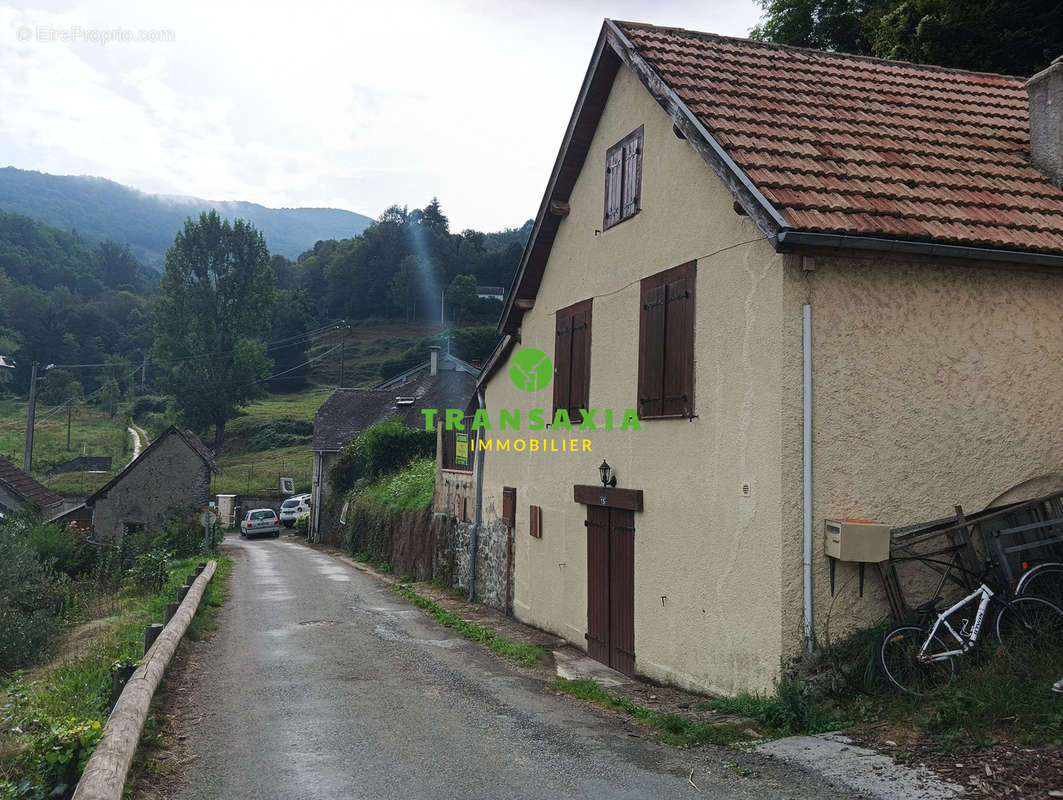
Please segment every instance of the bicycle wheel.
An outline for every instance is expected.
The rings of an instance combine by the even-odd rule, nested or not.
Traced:
[[[885,677],[897,688],[916,695],[923,694],[933,688],[948,682],[956,671],[955,656],[938,660],[931,660],[933,656],[949,650],[944,641],[935,635],[922,658],[918,655],[929,635],[929,629],[921,626],[903,625],[889,630],[883,638],[879,650],[879,663]]]
[[[1020,656],[1024,653],[1037,652],[1056,649],[1063,645],[1063,610],[1041,597],[1024,595],[1012,599],[999,610],[995,623],[996,636],[1008,653]]]
[[[1047,600],[1058,607],[1063,609],[1063,564],[1055,563],[1047,563],[1036,566],[1024,575],[1016,592],[1017,596],[1035,596]]]

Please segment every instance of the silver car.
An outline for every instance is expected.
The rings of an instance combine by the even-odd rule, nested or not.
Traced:
[[[262,509],[252,509],[247,512],[240,524],[240,536],[245,537],[268,535],[278,537],[280,533],[279,520],[277,514],[271,509],[266,508]]]
[[[281,524],[288,528],[293,527],[298,517],[304,514],[309,514],[311,494],[302,494],[293,496],[283,501],[278,517]]]

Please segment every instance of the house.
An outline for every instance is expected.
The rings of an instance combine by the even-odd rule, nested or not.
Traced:
[[[496,300],[502,302],[504,298],[504,287],[488,286],[477,286],[475,289],[478,299]]]
[[[489,422],[477,460],[485,526],[501,520],[515,530],[515,616],[557,634],[616,669],[704,691],[770,690],[782,662],[824,638],[888,611],[874,569],[860,597],[856,563],[837,564],[839,591],[832,598],[823,541],[825,519],[865,518],[895,526],[1053,491],[1063,485],[1063,130],[1054,114],[1063,106],[1063,62],[1030,80],[908,64],[609,20],[605,21],[500,322],[503,339],[480,376]],[[532,419],[537,408],[551,424],[546,430]]]
[[[0,455],[0,519],[8,514],[26,512],[47,520],[63,509],[64,500],[28,474],[24,472],[7,459]]]
[[[313,458],[311,514],[311,535],[317,540],[339,520],[339,510],[331,508],[328,475],[340,452],[356,435],[372,425],[394,416],[400,416],[408,426],[423,429],[426,424],[422,409],[465,408],[474,393],[479,369],[450,354],[441,354],[439,347],[431,347],[428,360],[388,379],[372,389],[336,388],[315,414],[312,444]]]
[[[211,474],[217,471],[213,453],[192,432],[171,426],[158,437],[118,474],[86,499],[84,507],[91,512],[92,530],[98,540],[119,541],[127,532],[162,527],[176,509],[194,510],[206,507],[209,501]]]

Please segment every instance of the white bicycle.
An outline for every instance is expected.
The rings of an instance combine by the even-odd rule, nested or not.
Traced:
[[[937,605],[942,599],[937,597],[915,609],[918,614],[934,620],[930,625],[903,624],[890,629],[882,639],[879,650],[879,663],[885,677],[897,688],[913,694],[921,694],[951,679],[957,669],[957,659],[975,651],[990,605],[1000,606],[993,621],[993,631],[1002,651],[1019,655],[1043,648],[1060,648],[1063,643],[1063,610],[1042,597],[1028,595],[1005,598],[996,593],[984,582],[989,572],[988,565],[979,587],[945,611],[938,612]],[[974,616],[958,617],[960,611],[977,602]]]

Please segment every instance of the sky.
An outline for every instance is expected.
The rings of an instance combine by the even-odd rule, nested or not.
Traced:
[[[52,173],[97,175],[152,193],[189,195],[212,200],[245,200],[273,207],[338,207],[375,217],[392,204],[422,207],[437,195],[455,230],[518,227],[537,210],[604,16],[744,36],[759,18],[756,0],[610,0],[395,0],[328,4],[303,0],[284,3],[108,2],[42,2],[0,6],[0,164]]]

